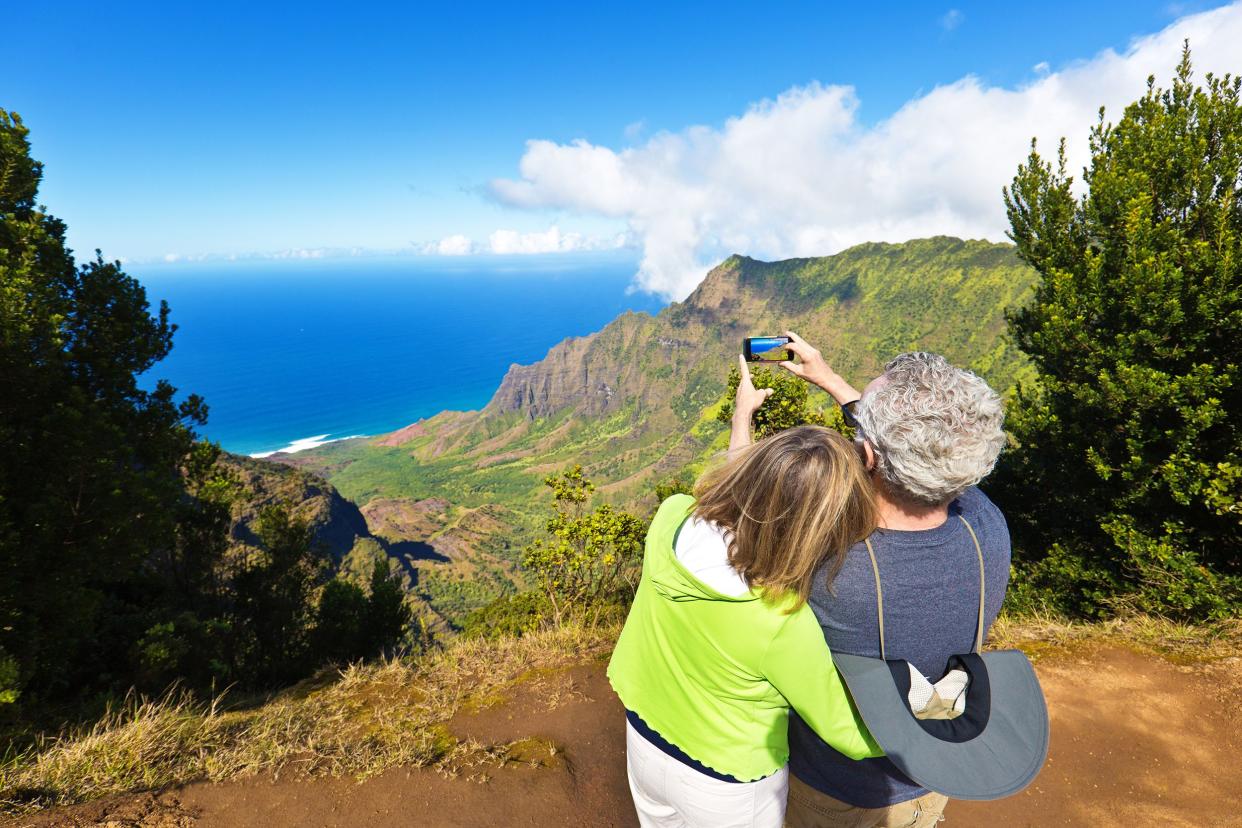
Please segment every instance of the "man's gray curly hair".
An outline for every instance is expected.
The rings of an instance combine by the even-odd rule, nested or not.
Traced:
[[[896,493],[922,505],[945,504],[990,473],[1007,439],[1003,430],[1004,413],[1000,397],[976,374],[953,366],[944,357],[923,351],[901,354],[886,365],[882,382],[860,400],[854,411],[862,433],[875,449],[878,474]]]

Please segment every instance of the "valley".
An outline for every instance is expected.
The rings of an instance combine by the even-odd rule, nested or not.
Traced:
[[[656,484],[695,472],[727,443],[724,426],[716,420],[730,367],[744,336],[795,330],[818,347],[843,375],[861,380],[877,373],[889,357],[913,348],[936,351],[984,376],[996,389],[1007,392],[1030,371],[1021,354],[1005,337],[1004,311],[1021,304],[1034,285],[1035,273],[1019,261],[1011,245],[938,237],[895,244],[867,243],[827,257],[765,262],[734,255],[710,271],[691,295],[656,314],[626,312],[596,333],[564,340],[533,365],[512,365],[489,403],[479,411],[446,411],[381,437],[338,441],[297,453],[272,455],[271,460],[322,476],[359,507],[370,531],[416,575],[411,589],[444,626],[453,627],[471,610],[527,585],[517,564],[523,549],[550,505],[541,480],[550,473],[577,463],[597,485],[597,498],[644,516],[654,509]],[[814,405],[828,406],[827,395],[814,391]]]

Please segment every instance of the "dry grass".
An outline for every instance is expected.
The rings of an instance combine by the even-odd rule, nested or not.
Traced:
[[[226,710],[219,701],[206,705],[176,692],[157,700],[132,698],[88,729],[52,738],[0,766],[0,814],[87,800],[114,793],[151,789],[200,779],[219,780],[262,772],[369,776],[398,765],[436,768],[451,775],[509,761],[530,762],[531,746],[524,741],[493,746],[457,740],[446,726],[459,710],[485,707],[505,699],[505,689],[535,674],[545,685],[557,669],[608,653],[619,631],[615,627],[592,630],[571,629],[496,641],[463,641],[413,662],[397,660],[356,666],[294,686],[254,709]]]
[[[1192,625],[1144,615],[1135,615],[1106,621],[1094,622],[1069,621],[1049,616],[1000,617],[992,627],[989,636],[989,648],[1020,648],[1034,660],[1086,646],[1107,644],[1127,646],[1184,663],[1210,662],[1242,655],[1242,619],[1231,619],[1212,624]]]

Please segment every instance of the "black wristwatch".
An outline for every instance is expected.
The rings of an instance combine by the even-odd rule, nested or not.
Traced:
[[[844,421],[850,428],[859,428],[860,424],[854,413],[854,409],[860,400],[857,399],[840,405]]]

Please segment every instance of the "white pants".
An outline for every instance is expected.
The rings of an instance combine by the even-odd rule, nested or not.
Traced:
[[[731,783],[712,778],[671,757],[653,745],[627,722],[627,768],[629,784],[641,828],[781,828],[784,819],[788,790],[788,767],[783,767],[769,777],[750,783]]]

